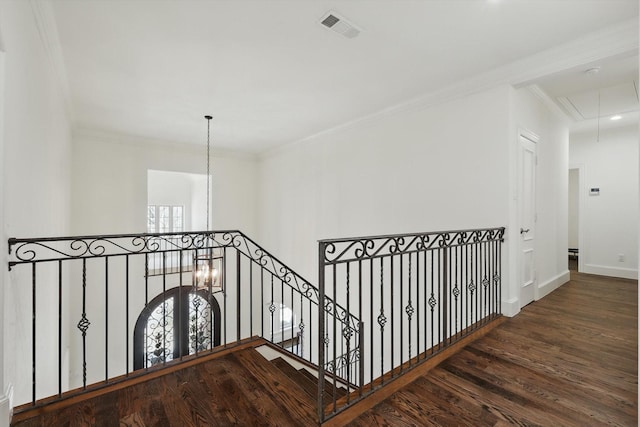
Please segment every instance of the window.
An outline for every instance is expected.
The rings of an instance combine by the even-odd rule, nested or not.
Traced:
[[[220,344],[220,309],[216,299],[205,290],[196,291],[190,285],[171,289],[153,299],[141,313],[137,320],[134,332],[134,369],[141,369],[164,363],[183,356],[207,350]]]
[[[163,252],[153,253],[149,255],[147,268],[149,276],[158,275],[165,273],[171,274],[180,272],[180,259],[182,256],[182,261],[183,271],[190,271],[192,263],[192,254],[185,252],[172,251],[170,250],[180,246],[171,244],[172,241],[179,241],[180,236],[169,237],[149,238],[153,242],[152,246]],[[165,233],[180,232],[184,231],[184,206],[156,205],[148,205],[147,212],[147,233]]]
[[[184,231],[184,206],[154,205],[148,205],[147,214],[147,233],[161,233],[180,232]]]

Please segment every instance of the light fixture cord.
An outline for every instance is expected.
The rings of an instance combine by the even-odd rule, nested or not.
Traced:
[[[600,142],[600,125],[601,105],[601,99],[600,90],[598,90],[598,109],[597,128],[597,142]]]
[[[210,124],[211,116],[204,116],[207,120],[207,194],[206,199],[207,203],[206,212],[206,231],[209,231],[210,203],[210,183],[211,179],[210,168]]]

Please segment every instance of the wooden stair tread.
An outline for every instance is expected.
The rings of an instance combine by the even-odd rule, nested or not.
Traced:
[[[343,397],[347,394],[347,389],[337,383],[336,386],[336,398],[339,399]],[[317,384],[318,378],[312,373],[305,369],[301,369],[301,373],[315,383],[317,389]],[[333,383],[325,378],[325,391],[328,392],[333,397]]]
[[[279,369],[254,349],[245,349],[231,355],[238,360],[247,370],[249,375],[258,383],[262,385],[273,398],[276,404],[285,411],[289,411],[293,417],[302,420],[317,419],[316,412],[316,404],[295,381],[289,378]]]
[[[317,395],[317,380],[315,383],[281,357],[276,358],[270,361],[275,365],[284,373],[298,384],[310,397],[315,398]]]

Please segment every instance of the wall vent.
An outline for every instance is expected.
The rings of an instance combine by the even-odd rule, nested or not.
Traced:
[[[344,18],[334,12],[329,12],[321,18],[320,23],[324,26],[347,38],[356,38],[360,33],[362,31],[353,24]]]

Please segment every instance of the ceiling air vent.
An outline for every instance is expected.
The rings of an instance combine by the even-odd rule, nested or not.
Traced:
[[[356,26],[334,12],[329,12],[321,18],[320,23],[324,26],[347,38],[355,38],[362,31],[356,27]]]

